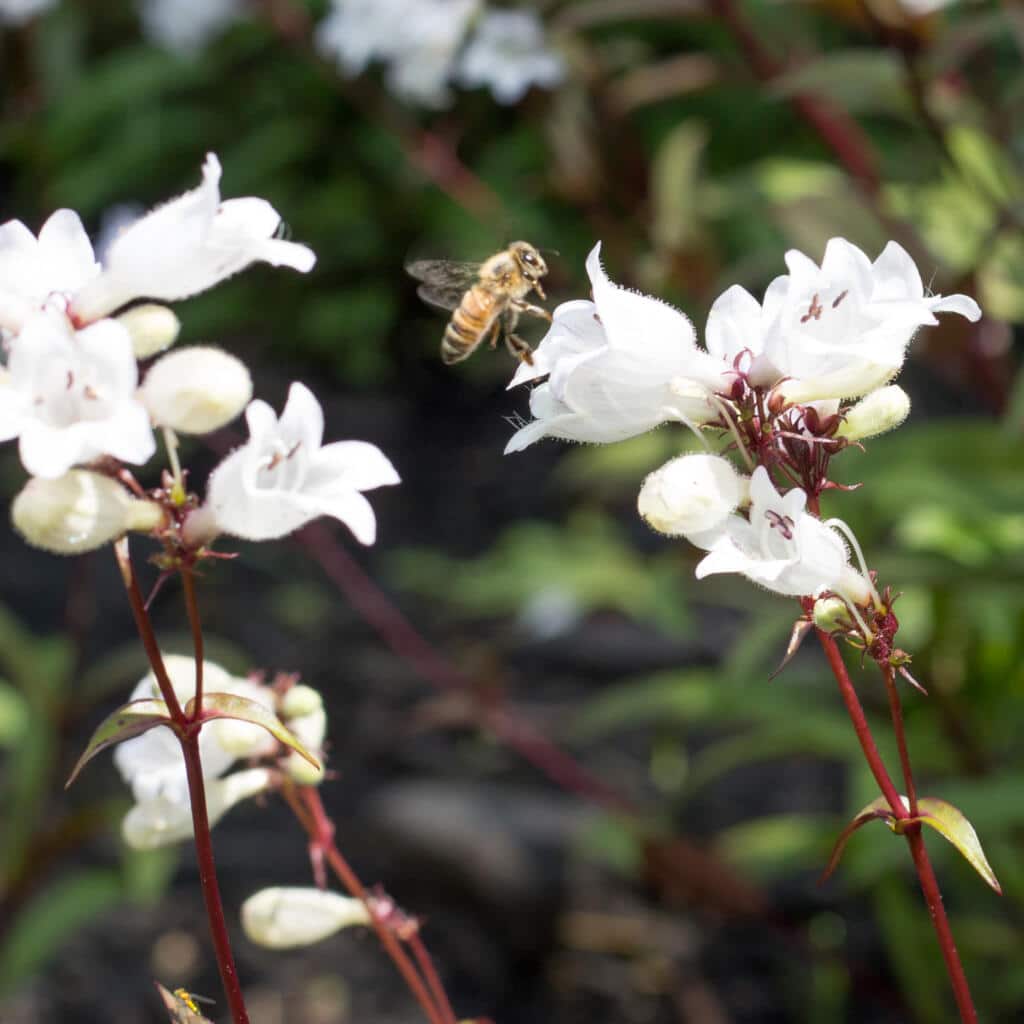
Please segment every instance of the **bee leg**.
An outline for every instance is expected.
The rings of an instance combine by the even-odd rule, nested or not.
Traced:
[[[488,340],[489,346],[492,350],[496,349],[500,329],[501,325],[500,320],[496,320],[492,328],[491,328]]]
[[[534,364],[532,347],[527,342],[517,335],[508,331],[505,335],[506,345],[513,357],[532,366]]]
[[[537,294],[542,301],[546,301],[546,295],[541,284],[539,280],[533,282],[533,289]]]
[[[517,314],[526,313],[539,318],[544,319],[550,322],[553,318],[548,311],[542,307],[531,304],[521,300],[515,300],[514,305]]]

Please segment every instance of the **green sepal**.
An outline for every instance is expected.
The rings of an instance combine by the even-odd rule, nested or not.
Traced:
[[[174,727],[167,706],[162,700],[144,699],[130,702],[122,706],[105,719],[93,734],[87,746],[76,763],[65,785],[65,789],[70,787],[87,763],[103,750],[124,740],[138,736],[157,726]]]

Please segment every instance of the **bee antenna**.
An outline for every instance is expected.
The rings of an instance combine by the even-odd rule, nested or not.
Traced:
[[[548,248],[541,248],[537,250],[542,254],[547,255],[560,256],[561,254],[559,250]]]

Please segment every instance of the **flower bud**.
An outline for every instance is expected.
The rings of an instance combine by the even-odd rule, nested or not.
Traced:
[[[281,717],[287,720],[311,714],[323,708],[323,701],[320,693],[311,687],[303,684],[299,684],[289,688],[280,700],[279,711]]]
[[[128,531],[149,532],[163,525],[165,513],[157,503],[134,497],[118,482],[106,476],[85,470],[72,470],[57,479],[31,478],[14,500],[11,511],[14,526],[30,544],[54,553],[72,555],[96,549],[118,538]]]
[[[890,365],[864,362],[858,362],[848,367],[815,377],[795,378],[784,380],[773,391],[769,400],[769,408],[774,412],[778,412],[787,405],[802,404],[823,399],[860,397],[880,388],[894,376],[897,368]]]
[[[371,919],[366,906],[362,900],[315,888],[287,887],[275,887],[262,890],[249,897],[242,905],[241,912],[242,927],[247,937],[255,944],[272,949],[286,949],[309,945],[320,941],[347,927],[369,924]]]
[[[310,752],[320,756],[321,764],[319,768],[311,764],[296,752],[291,752],[284,762],[284,769],[295,782],[301,785],[317,785],[323,780],[325,773],[321,754],[327,727],[327,716],[322,706],[306,715],[289,718],[286,726]]]
[[[837,436],[852,440],[859,440],[876,436],[897,427],[906,419],[910,409],[910,398],[898,385],[890,385],[873,391],[849,410],[837,431]]]
[[[140,390],[140,396],[155,423],[185,434],[205,434],[224,426],[242,412],[252,396],[252,382],[248,370],[240,360],[218,348],[194,346],[164,356],[148,372]]]
[[[170,799],[166,796],[158,796],[133,805],[122,822],[122,835],[126,843],[134,849],[146,850],[173,844],[192,837],[193,829],[190,802]],[[223,778],[205,781],[208,820],[211,828],[237,803],[266,789],[272,776],[267,769],[258,768],[236,772]]]
[[[146,303],[134,307],[114,318],[127,330],[131,337],[133,350],[136,359],[143,360],[160,352],[171,346],[177,339],[180,329],[180,321],[170,308],[158,304]]]
[[[718,526],[733,512],[746,496],[747,485],[727,460],[716,455],[694,454],[673,459],[644,479],[638,498],[638,511],[653,529],[670,536],[701,534]]]
[[[824,632],[830,634],[839,630],[849,629],[852,621],[849,610],[846,604],[841,598],[833,596],[816,600],[813,607],[813,619],[815,627]]]

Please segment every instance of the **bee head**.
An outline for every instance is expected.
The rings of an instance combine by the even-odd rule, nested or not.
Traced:
[[[524,276],[532,282],[536,282],[549,272],[547,266],[539,251],[530,243],[523,241],[519,241],[512,244],[509,249]]]

